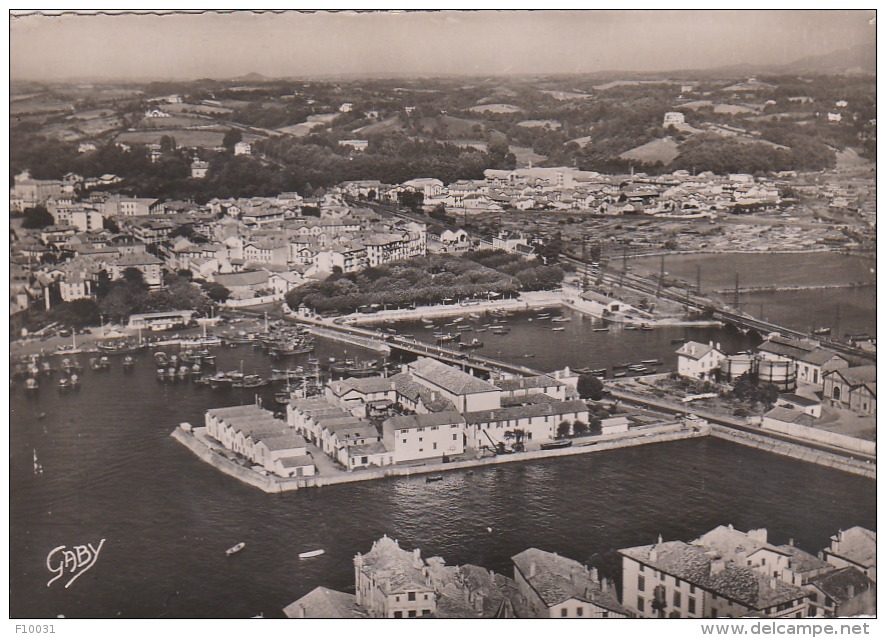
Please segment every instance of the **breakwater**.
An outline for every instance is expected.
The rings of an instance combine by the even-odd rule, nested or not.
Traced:
[[[741,294],[765,292],[776,292],[809,291],[839,289],[868,287],[876,285],[876,281],[863,281],[861,282],[854,282],[818,285],[776,285],[749,287],[740,287],[737,292]],[[717,294],[734,294],[737,290],[726,288],[713,291]]]

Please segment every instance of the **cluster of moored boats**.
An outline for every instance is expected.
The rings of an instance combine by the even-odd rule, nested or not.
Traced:
[[[243,331],[221,337],[221,342],[232,347],[248,344],[265,350],[274,358],[313,352],[315,345],[315,337],[302,327],[285,324],[275,326],[258,333],[250,333]]]
[[[620,378],[632,375],[640,375],[651,374],[656,372],[655,368],[662,365],[662,362],[656,359],[648,359],[636,364],[626,363],[613,366],[613,378]],[[606,368],[595,369],[588,367],[575,369],[575,372],[582,374],[588,374],[603,379],[607,377],[608,371]]]

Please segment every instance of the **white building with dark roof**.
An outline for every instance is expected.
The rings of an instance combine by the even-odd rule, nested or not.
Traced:
[[[417,381],[431,390],[437,391],[444,397],[450,400],[459,412],[466,412],[481,410],[495,409],[500,407],[501,390],[494,385],[456,368],[427,357],[419,357],[417,361],[408,365],[407,370]]]
[[[382,423],[383,441],[386,448],[393,453],[393,462],[406,462],[415,460],[457,455],[464,453],[465,447],[465,418],[457,411],[398,416],[387,419]]]
[[[715,371],[719,369],[721,361],[725,360],[725,355],[719,348],[719,344],[715,347],[713,343],[703,344],[693,341],[688,341],[676,351],[678,358],[678,374],[685,377],[701,380],[711,378]]]

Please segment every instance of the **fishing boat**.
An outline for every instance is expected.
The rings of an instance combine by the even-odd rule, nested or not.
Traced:
[[[672,339],[671,340],[671,344],[678,344],[685,343],[686,339],[687,338],[674,338]]]
[[[642,324],[640,328],[643,331],[649,331],[654,330],[654,327],[649,325],[650,324]]]
[[[240,542],[226,550],[226,555],[231,556],[243,550],[246,546],[245,542]]]
[[[422,318],[421,321],[423,324],[428,325],[433,325],[433,320],[426,318]]]
[[[71,388],[70,382],[68,378],[64,377],[61,377],[63,378],[59,379],[58,384],[59,390],[67,390]]]
[[[645,373],[649,372],[648,368],[642,365],[632,365],[627,369],[633,373],[645,374]]]
[[[593,332],[609,332],[611,328],[607,327],[602,327],[600,328],[593,328]]]
[[[537,314],[536,317],[538,319],[547,319],[551,317],[550,313],[539,313],[541,314]]]
[[[505,335],[509,333],[510,329],[506,327],[498,326],[491,329],[492,334],[501,335]]]
[[[155,361],[158,366],[165,367],[168,362],[168,357],[163,351],[159,351],[154,354]]]
[[[487,331],[487,328],[483,327],[480,327],[475,329],[475,332],[481,333]]]
[[[134,365],[135,361],[134,360],[130,355],[126,355],[123,360],[123,365],[124,369],[131,369]]]
[[[441,475],[434,475],[432,476],[427,476],[425,480],[428,483],[434,482],[438,482],[443,480],[443,476]]]
[[[460,325],[456,327],[456,330],[460,332],[471,331],[474,329],[471,325]]]
[[[565,328],[563,327],[554,327],[553,326],[552,331],[557,332],[561,332],[565,330]]]
[[[826,336],[831,334],[831,328],[827,327],[820,327],[822,328],[814,329],[812,332],[813,335],[822,336]]]
[[[246,375],[241,379],[233,381],[231,385],[235,388],[255,388],[262,387],[268,384],[270,382],[258,375],[253,374],[251,375]]]
[[[371,376],[377,373],[379,365],[377,360],[366,360],[368,361],[357,362],[345,368],[345,372],[353,377],[358,377]]]
[[[101,369],[106,369],[110,368],[110,361],[108,357],[106,356],[102,356],[99,361],[99,365]]]
[[[626,371],[618,371],[613,374],[613,377],[619,378],[624,377],[627,375]]]
[[[571,447],[573,443],[572,441],[553,441],[555,442],[543,443],[540,445],[541,449],[546,450],[561,449]]]
[[[642,364],[649,365],[661,365],[662,362],[656,359],[648,359],[650,360],[645,360],[641,361]]]
[[[459,341],[462,336],[458,333],[440,333],[439,335],[435,334],[437,340],[444,343],[449,342]]]
[[[40,370],[42,374],[47,375],[51,375],[53,372],[50,362],[46,361],[42,361],[40,365]]]
[[[94,358],[90,358],[89,363],[91,369],[95,371],[103,369],[100,363],[98,358],[92,357]]]
[[[475,320],[480,320],[481,316],[477,313],[471,313],[468,315],[470,319]]]
[[[550,321],[557,323],[567,322],[571,321],[571,317],[557,316],[559,317],[553,317]]]
[[[298,555],[299,559],[306,559],[316,557],[325,554],[325,550],[321,549],[311,550],[312,551],[303,552]]]
[[[635,325],[626,325],[624,329],[625,330],[634,331],[638,330],[638,327]]]
[[[79,376],[75,373],[71,375],[69,379],[69,383],[71,387],[76,389],[79,388],[80,382]]]
[[[484,343],[476,338],[474,338],[469,342],[464,342],[459,344],[459,348],[464,349],[475,349],[483,347]]]
[[[591,370],[590,374],[594,376],[605,378],[606,374],[607,376],[607,371],[604,367],[604,369],[599,369]]]

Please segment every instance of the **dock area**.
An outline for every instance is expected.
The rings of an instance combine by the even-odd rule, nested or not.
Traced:
[[[321,473],[311,477],[295,478],[283,478],[259,473],[233,460],[230,452],[206,436],[204,428],[182,424],[173,430],[171,437],[183,445],[200,459],[224,473],[266,493],[279,493],[308,488],[367,481],[393,477],[402,477],[464,470],[501,464],[594,453],[642,445],[698,438],[710,435],[710,430],[707,426],[693,427],[671,424],[644,428],[615,437],[584,437],[571,447],[547,450],[537,450],[443,463],[436,462],[418,465],[400,465],[358,470],[351,472]]]

